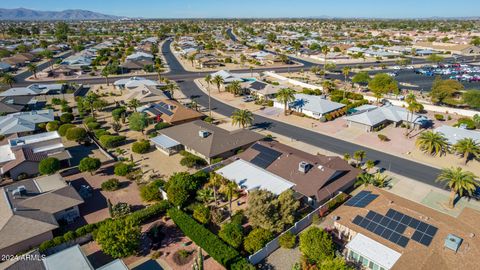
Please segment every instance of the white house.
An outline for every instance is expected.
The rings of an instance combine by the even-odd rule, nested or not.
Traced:
[[[288,104],[288,109],[296,111],[302,113],[312,118],[319,119],[326,114],[333,112],[345,107],[345,105],[340,103],[334,102],[326,99],[322,96],[309,95],[303,94],[295,94],[295,101]],[[284,103],[274,100],[274,107],[284,109]]]

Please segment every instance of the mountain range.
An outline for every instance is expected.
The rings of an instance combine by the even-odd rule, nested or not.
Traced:
[[[0,20],[27,21],[57,20],[112,20],[123,19],[126,17],[122,17],[98,13],[86,10],[74,9],[75,10],[53,11],[41,11],[22,8],[8,9],[0,8]]]

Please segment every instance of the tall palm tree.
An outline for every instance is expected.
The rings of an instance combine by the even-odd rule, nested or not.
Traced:
[[[293,89],[289,88],[281,88],[277,93],[276,97],[278,101],[284,104],[284,114],[287,115],[287,105],[291,102],[295,101],[295,94],[294,96],[295,91]]]
[[[358,175],[356,180],[354,184],[355,187],[362,186],[366,187],[371,184],[373,184],[374,180],[374,179],[373,175],[367,173],[363,173],[359,175]]]
[[[476,141],[471,138],[465,138],[460,140],[459,140],[453,145],[452,150],[458,154],[460,154],[465,160],[465,165],[472,158],[476,158],[476,159],[480,158],[480,145]]]
[[[155,65],[155,70],[157,73],[159,82],[163,81],[162,80],[162,79],[161,75],[164,70],[164,69],[160,64],[156,64],[158,65]]]
[[[217,75],[213,77],[212,82],[216,84],[218,92],[220,92],[221,85],[224,83],[224,80],[222,76],[218,75]]]
[[[347,81],[347,80],[351,70],[351,68],[347,66],[342,69],[342,73],[344,76],[344,81],[346,85]],[[343,94],[343,99],[345,99],[347,90],[345,87]]]
[[[351,155],[348,153],[344,153],[343,158],[346,162],[349,162],[351,158]]]
[[[212,76],[209,74],[208,73],[205,77],[205,82],[207,83],[208,99],[208,105],[210,119],[212,117],[211,106],[211,98],[210,85],[212,82]]]
[[[365,168],[366,172],[368,172],[375,167],[375,162],[372,160],[367,160],[365,163]]]
[[[423,109],[423,105],[415,101],[408,104],[407,110],[409,111],[411,118],[409,126],[411,126],[411,130],[413,131],[415,127],[415,122],[414,124],[415,118],[414,120],[415,114]],[[409,129],[410,128],[407,128],[407,132]],[[407,134],[408,135],[410,132],[407,133]]]
[[[252,124],[254,119],[253,113],[251,111],[247,110],[238,110],[234,111],[231,117],[232,119],[232,124],[235,125],[242,126],[240,127],[244,128]]]
[[[330,50],[328,46],[327,45],[323,45],[321,48],[321,51],[324,55],[324,63],[323,70],[324,68],[324,73],[323,77],[325,78],[326,74],[327,60],[327,56]]]
[[[416,142],[417,147],[425,153],[429,154],[433,156],[446,154],[449,150],[449,145],[448,141],[443,134],[439,132],[430,131],[422,132]]]
[[[435,181],[445,183],[447,187],[449,187],[451,191],[449,201],[449,207],[453,209],[454,207],[454,202],[456,195],[462,196],[466,192],[470,195],[474,192],[479,185],[479,182],[475,180],[476,176],[471,172],[467,171],[463,171],[460,167],[455,168],[451,167],[452,168],[444,168],[441,172]]]
[[[108,79],[111,73],[109,68],[108,67],[104,67],[101,72],[101,74],[105,79],[107,86],[109,86],[109,81]]]
[[[217,192],[218,190],[221,186],[224,180],[222,176],[214,172],[210,172],[209,180],[207,184],[207,187],[210,187],[213,191],[213,193],[215,205],[217,205]]]
[[[233,81],[230,85],[229,90],[230,88],[230,92],[234,94],[236,96],[240,94],[241,94],[242,89],[241,85],[239,81]]]
[[[1,75],[1,80],[3,84],[7,84],[11,87],[13,87],[13,83],[15,83],[16,82],[15,77],[8,73],[5,73]]]
[[[45,50],[41,52],[42,57],[43,57],[49,60],[50,63],[50,67],[52,71],[53,69],[53,63],[54,55],[52,51],[49,50]]]
[[[363,150],[358,150],[354,152],[353,156],[354,158],[357,162],[357,166],[361,166],[360,165],[365,157],[366,157],[366,152]]]
[[[170,81],[169,82],[166,86],[166,88],[170,93],[172,99],[176,99],[174,97],[175,90],[179,89],[178,88],[177,84],[173,83],[175,82]]]
[[[234,195],[235,195],[238,188],[238,186],[235,182],[231,181],[226,181],[222,186],[222,193],[225,194],[229,202],[229,214],[230,218],[232,214],[232,200]]]
[[[38,69],[37,65],[36,65],[32,63],[31,62],[28,66],[28,68],[27,68],[29,72],[33,73],[35,80],[37,77],[37,73]]]

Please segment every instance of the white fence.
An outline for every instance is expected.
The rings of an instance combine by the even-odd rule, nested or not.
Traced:
[[[319,214],[319,212],[322,208],[325,209],[331,201],[336,200],[340,196],[346,196],[341,192],[334,197],[314,210],[306,216],[297,222],[290,228],[268,243],[265,247],[248,257],[248,259],[252,264],[256,265],[272,253],[279,248],[279,239],[284,233],[290,232],[295,235],[296,235],[309,226],[312,222],[313,216]]]
[[[291,79],[288,78],[277,74],[273,72],[267,71],[263,73],[267,76],[269,76],[275,78],[281,81],[286,82],[293,85],[299,86],[304,88],[315,89],[323,90],[323,88],[322,86],[314,85],[302,82],[297,80]]]

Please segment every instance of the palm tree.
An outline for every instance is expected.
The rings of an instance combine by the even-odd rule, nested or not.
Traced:
[[[375,167],[375,162],[372,160],[367,160],[365,163],[365,170],[368,172]]]
[[[254,70],[253,66],[249,66],[250,74],[251,72],[251,76],[253,79],[253,68]]]
[[[28,66],[28,71],[32,73],[33,73],[35,80],[37,77],[37,71],[38,69],[37,65],[36,65],[32,63],[31,62]]]
[[[371,184],[373,184],[374,180],[374,179],[373,175],[367,173],[363,173],[358,176],[357,175],[357,179],[354,184],[354,187],[362,186],[366,187]]]
[[[231,218],[232,212],[232,199],[233,197],[236,193],[238,186],[235,182],[231,181],[228,181],[222,185],[222,193],[224,193],[229,201],[229,215]]]
[[[478,159],[480,156],[480,146],[476,141],[471,138],[464,138],[460,140],[459,140],[453,145],[452,150],[458,154],[465,158],[465,165],[471,158],[475,158]]]
[[[206,204],[207,204],[214,200],[214,194],[212,190],[210,189],[201,189],[197,191],[197,194],[196,199],[205,203]]]
[[[208,98],[208,103],[209,115],[210,119],[212,117],[211,106],[211,98],[210,85],[212,82],[212,76],[209,74],[207,74],[204,79],[207,84]]]
[[[415,101],[410,103],[409,104],[407,108],[411,116],[411,120],[409,126],[411,125],[412,132],[414,130],[415,124],[415,120],[414,118],[415,114],[423,109],[423,105]],[[407,127],[407,135],[409,134],[408,129],[409,131],[409,127]]]
[[[234,125],[238,125],[244,128],[252,124],[254,119],[253,113],[251,111],[247,110],[237,110],[235,111],[234,111],[231,117],[232,119],[232,124]]]
[[[53,69],[53,61],[52,61],[54,57],[54,55],[52,51],[48,50],[45,50],[41,52],[42,57],[43,57],[49,60],[50,63],[50,67],[52,71]]]
[[[284,114],[287,115],[287,107],[288,103],[295,101],[295,94],[294,96],[295,91],[293,89],[289,88],[283,88],[279,90],[276,96],[276,97],[278,101],[283,103],[284,105]]]
[[[453,209],[454,207],[454,201],[457,194],[461,196],[466,192],[470,195],[474,192],[480,183],[475,180],[476,176],[471,172],[467,171],[463,171],[460,167],[455,168],[451,167],[452,168],[444,168],[439,175],[436,180],[437,182],[441,182],[445,183],[447,187],[449,187],[451,191],[449,201],[449,207]]]
[[[359,150],[355,151],[353,156],[354,158],[357,162],[357,166],[359,166],[362,162],[363,160],[366,156],[366,152],[363,150]]]
[[[240,94],[241,94],[242,89],[241,85],[239,81],[233,81],[230,85],[229,90],[230,88],[230,92],[234,94],[236,96]]]
[[[126,154],[128,152],[124,149],[120,148],[116,148],[115,151],[117,154],[117,155],[121,156]]]
[[[351,157],[352,156],[348,153],[346,153],[343,155],[343,159],[348,163],[350,161]]]
[[[209,180],[207,184],[207,187],[210,187],[213,191],[215,205],[217,205],[217,191],[221,186],[223,181],[224,181],[222,176],[214,172],[210,172],[210,175]]]
[[[134,98],[132,99],[128,102],[127,107],[129,107],[132,111],[136,111],[136,108],[140,106],[140,104],[139,100],[138,100]]]
[[[108,67],[104,67],[102,71],[101,70],[101,74],[104,78],[105,76],[105,80],[108,87],[109,86],[109,82],[108,78],[110,74],[111,74],[109,69]]]
[[[16,82],[15,77],[10,74],[6,73],[5,73],[1,75],[1,80],[3,84],[7,84],[11,87],[13,87],[13,83],[15,83]]]
[[[325,80],[322,82],[322,86],[325,93],[328,93],[335,89],[335,83],[330,80]]]
[[[347,66],[343,68],[342,71],[343,74],[345,79],[345,85],[347,82],[347,80],[350,73],[351,68]],[[346,95],[346,93],[347,89],[345,87],[343,94],[343,99],[345,99]]]
[[[159,82],[163,81],[162,80],[162,79],[161,75],[164,70],[162,66],[160,64],[156,64],[158,65],[155,65],[155,69],[157,73]]]
[[[417,147],[425,153],[429,154],[433,156],[445,154],[449,151],[449,146],[448,141],[443,134],[439,132],[430,131],[422,132],[416,142]]]
[[[219,93],[220,91],[221,86],[224,82],[224,80],[222,76],[218,75],[217,75],[213,78],[212,82],[216,84],[218,91]]]
[[[324,73],[323,77],[325,78],[326,74],[327,58],[327,56],[330,50],[327,45],[325,45],[321,47],[321,51],[324,55]]]
[[[373,176],[373,185],[380,188],[384,188],[389,186],[389,181],[390,183],[391,179],[389,176],[381,174],[382,173],[378,172],[374,175]]]
[[[166,85],[166,89],[170,92],[172,100],[173,99],[175,99],[174,96],[175,90],[179,89],[178,88],[178,87],[174,82],[171,81]]]
[[[191,62],[192,68],[194,66],[195,54],[193,54],[187,57],[187,59]]]

